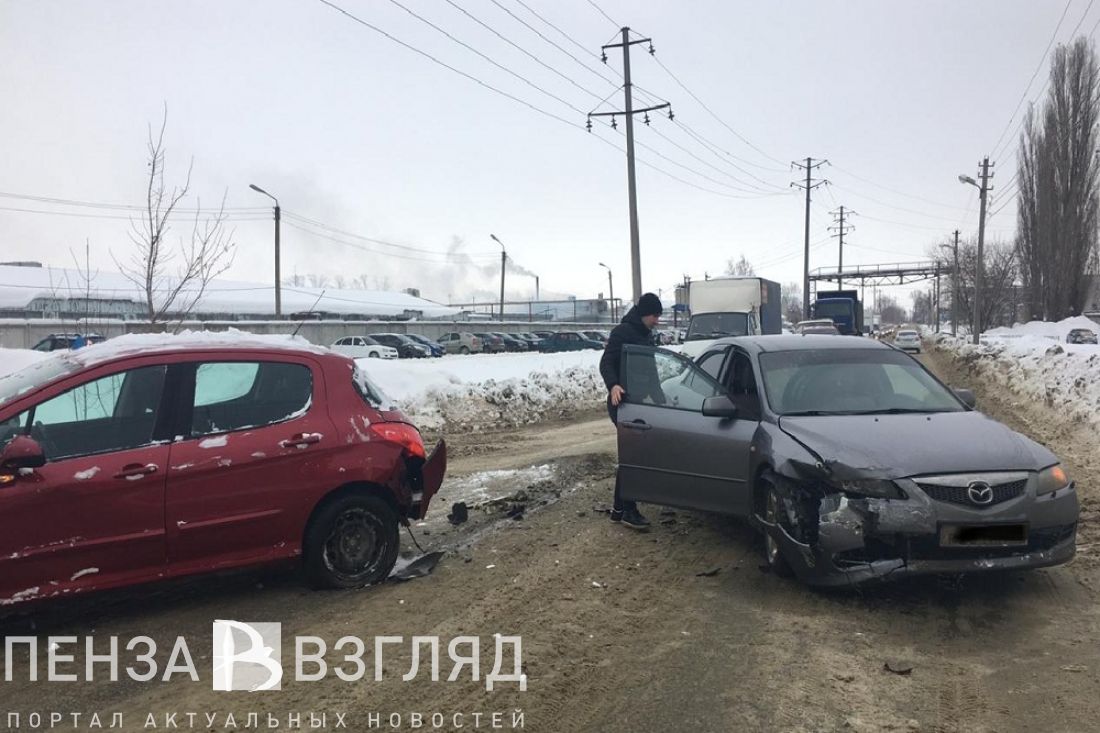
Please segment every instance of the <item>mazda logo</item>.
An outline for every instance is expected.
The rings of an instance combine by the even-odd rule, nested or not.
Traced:
[[[988,484],[982,481],[973,481],[968,486],[967,490],[968,496],[971,502],[976,505],[987,505],[992,503],[994,498],[994,493],[992,487]]]

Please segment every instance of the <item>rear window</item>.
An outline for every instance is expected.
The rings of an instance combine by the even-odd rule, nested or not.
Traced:
[[[311,368],[301,364],[278,362],[213,362],[200,364],[196,371],[191,435],[200,436],[272,425],[299,417],[310,408],[313,384]]]

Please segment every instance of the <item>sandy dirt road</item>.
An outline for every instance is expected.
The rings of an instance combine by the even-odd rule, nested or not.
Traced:
[[[456,530],[445,523],[449,496],[433,509],[431,521],[416,530],[425,549],[450,549],[431,577],[349,593],[315,593],[304,589],[296,573],[275,569],[81,599],[0,622],[3,634],[148,635],[165,642],[185,634],[204,676],[198,684],[179,677],[167,683],[0,683],[0,714],[12,711],[122,711],[128,729],[140,729],[149,712],[287,713],[296,711],[341,712],[353,730],[367,730],[371,714],[402,715],[402,729],[412,730],[410,714],[457,713],[524,711],[525,729],[535,731],[789,731],[876,730],[975,731],[1094,731],[1100,718],[1100,613],[1096,602],[1100,568],[1093,559],[1099,470],[1094,436],[1060,423],[1040,405],[1014,404],[1009,396],[986,391],[943,357],[925,357],[948,382],[977,389],[980,409],[1041,441],[1065,458],[1085,499],[1081,555],[1067,567],[948,581],[915,580],[853,592],[819,593],[762,571],[757,540],[744,525],[720,518],[648,507],[655,528],[640,534],[609,523],[604,512],[612,488],[614,433],[605,416],[488,435],[454,436],[453,484],[459,492],[481,483],[508,493]],[[522,636],[527,692],[508,682],[488,693],[483,683],[399,679],[411,664],[407,645],[387,655],[383,681],[287,683],[279,693],[214,693],[208,681],[211,622],[222,618],[283,623],[283,636],[316,635],[332,643],[342,636],[476,635],[487,641],[495,633]],[[504,510],[520,502],[527,509],[522,520],[505,519]],[[907,676],[883,670],[886,662],[913,667]],[[483,652],[483,675],[493,663],[490,648]]]

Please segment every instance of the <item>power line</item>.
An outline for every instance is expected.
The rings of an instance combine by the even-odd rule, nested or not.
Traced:
[[[833,183],[837,188],[849,194],[872,202],[885,207],[927,218],[945,221],[952,221],[953,217],[931,214],[916,210],[890,204],[869,196],[854,191],[846,187]]]
[[[766,153],[750,141],[735,130],[721,118],[693,92],[674,74],[664,64],[659,57],[653,56],[656,62],[673,80],[714,118],[742,142],[766,158],[783,166],[783,162]]]
[[[450,5],[484,28],[488,30],[502,40],[548,70],[565,80],[578,89],[598,99],[600,95],[580,85],[571,77],[546,63],[537,56],[513,41],[495,29],[472,14],[452,0],[444,0]]]
[[[735,189],[747,193],[771,193],[757,185],[743,181],[735,176],[713,164],[708,162],[691,151],[670,138],[658,129],[651,126],[650,129],[653,133],[665,140],[691,157],[721,174],[726,176],[740,184],[753,187],[750,189]]]
[[[587,46],[580,43],[560,28],[545,18],[533,9],[522,0],[514,0],[520,5],[545,24],[556,31],[575,46],[585,53],[591,53]]]
[[[429,53],[399,39],[378,27],[362,19],[329,0],[316,0],[353,21],[376,32],[389,40],[485,88],[497,94],[520,104],[540,114],[579,129],[583,129],[579,123],[575,123],[496,87],[466,72],[460,70],[442,61]]]
[[[843,173],[867,184],[872,186],[894,194],[944,208],[949,208],[962,211],[964,207],[942,203],[918,196],[906,193],[899,190],[888,187],[856,174],[840,166],[834,164],[833,167]]]
[[[436,24],[407,7],[397,0],[389,0],[390,3],[403,10],[410,15],[445,36],[452,41],[468,50],[497,68],[509,74],[532,88],[570,108],[579,114],[585,114],[582,110],[566,100],[536,84],[520,74],[498,62],[450,33]]]
[[[617,28],[621,28],[621,25],[619,24],[613,19],[593,0],[587,0],[590,5],[595,9],[615,27]]]
[[[6,192],[0,192],[0,197],[79,207],[94,208],[106,210],[135,211],[147,211],[149,206],[113,203],[94,202]],[[270,207],[224,207],[223,212],[246,212],[271,211]],[[198,213],[211,210],[188,207],[176,207],[174,211],[185,213]]]
[[[332,233],[380,245],[417,253],[441,256],[451,256],[449,252],[422,248],[395,243],[354,233],[331,226],[319,221],[302,216],[284,209],[283,215],[302,224],[325,230]],[[466,257],[491,257],[495,259],[499,253],[484,251],[480,252],[464,253]]]
[[[999,148],[1002,140],[1010,127],[1013,120],[1027,97],[1027,93],[1043,66],[1055,41],[1058,32],[1068,12],[1070,6],[1074,0],[1067,0],[1061,16],[1053,32],[1045,50],[1032,76],[1024,90],[1016,106],[1005,127],[993,148],[994,151]]]
[[[56,211],[0,206],[0,211],[83,218],[128,221],[140,221],[140,217],[135,218],[136,213],[127,215],[117,214],[98,214],[79,212]],[[272,216],[261,216],[241,213],[243,214],[227,214],[221,218],[225,221],[232,222],[255,221],[270,221]],[[168,217],[174,220],[191,219],[199,215],[199,212],[174,212]],[[209,212],[211,217],[216,216],[216,209]]]

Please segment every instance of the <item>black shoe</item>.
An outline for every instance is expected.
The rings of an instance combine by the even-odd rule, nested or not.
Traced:
[[[623,510],[616,510],[612,509],[609,513],[609,517],[612,522],[617,523],[621,522],[624,514]]]
[[[624,510],[621,520],[623,525],[639,530],[647,530],[651,523],[635,508]]]

